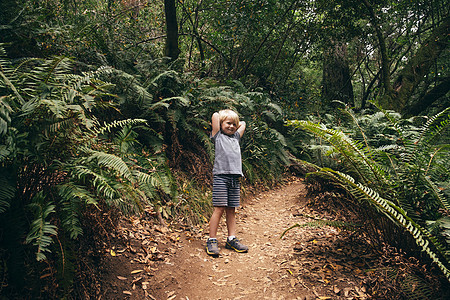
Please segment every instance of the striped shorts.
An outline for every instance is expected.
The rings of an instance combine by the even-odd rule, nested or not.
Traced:
[[[213,181],[212,198],[213,206],[239,207],[240,203],[240,175],[223,174],[219,175],[213,175]]]

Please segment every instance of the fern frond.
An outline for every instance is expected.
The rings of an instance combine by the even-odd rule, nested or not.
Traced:
[[[57,235],[57,227],[46,220],[50,214],[55,212],[55,205],[51,204],[51,202],[46,202],[46,199],[41,192],[34,196],[32,202],[29,206],[34,212],[35,218],[31,225],[30,231],[27,236],[25,242],[28,244],[33,242],[33,246],[37,246],[36,258],[38,261],[45,260],[46,258],[45,252],[51,252],[49,247],[53,242],[52,236]]]
[[[433,299],[433,291],[430,285],[430,283],[425,281],[421,278],[413,274],[406,274],[404,279],[401,281],[400,286],[402,290],[406,295],[408,299],[414,300]]]
[[[12,90],[15,97],[18,99],[18,103],[22,105],[25,101],[13,83],[1,69],[0,72],[0,78],[4,85]],[[3,70],[3,64],[1,67],[2,67]]]
[[[13,110],[8,102],[9,102],[8,96],[0,96],[0,136],[6,134],[8,127],[11,122],[11,113],[13,113]]]
[[[115,155],[99,151],[90,150],[88,160],[97,160],[99,166],[102,166],[108,169],[115,170],[119,175],[124,177],[130,181],[130,182],[134,182],[134,179],[128,166],[121,158]]]
[[[94,196],[87,190],[81,186],[74,184],[69,182],[58,186],[58,192],[61,198],[60,202],[63,208],[63,216],[62,221],[63,227],[70,235],[71,239],[76,239],[83,231],[79,220],[79,216],[81,212],[81,202],[88,204],[93,205],[97,207],[97,201]]]
[[[442,111],[430,118],[420,129],[420,135],[414,144],[423,143],[426,145],[430,144],[435,137],[440,137],[443,132],[450,126],[450,106]],[[442,119],[438,125],[434,123]]]
[[[337,171],[329,170],[325,170],[335,179],[341,182],[343,186],[347,186],[347,190],[358,199],[361,201],[367,201],[376,206],[387,216],[396,223],[408,231],[414,239],[416,243],[438,266],[450,282],[450,271],[446,266],[448,263],[448,257],[439,242],[429,234],[426,230],[416,223],[408,216],[404,210],[388,200],[384,199],[375,191],[357,182],[350,176]],[[433,249],[428,246],[431,243],[438,251],[438,255]],[[445,257],[447,261],[443,263],[439,257],[440,256]]]
[[[147,196],[148,197],[153,198],[157,196],[156,190],[158,186],[158,183],[156,179],[150,174],[145,173],[138,171],[134,170],[133,173],[137,180],[138,185],[140,190],[142,190]]]
[[[158,170],[154,164],[150,160],[149,162],[152,169],[148,173],[144,173],[139,171],[134,171],[134,174],[137,179],[139,186],[144,187],[150,191],[152,191],[156,188],[160,188],[163,192],[167,194],[171,194],[171,183],[170,179],[163,170]]]
[[[449,203],[447,198],[440,190],[435,184],[432,180],[430,180],[429,176],[424,176],[423,179],[427,184],[435,199],[439,200],[438,201],[442,206],[442,207],[448,211],[450,211],[450,203]]]
[[[131,126],[139,124],[146,124],[147,122],[146,120],[142,119],[128,119],[124,120],[116,120],[109,124],[104,124],[104,125],[100,127],[100,126],[97,122],[97,128],[93,131],[97,134],[102,134],[106,132],[111,132],[112,129],[120,127],[121,128],[127,126]]]
[[[73,174],[76,178],[85,184],[90,183],[96,188],[96,192],[104,196],[108,199],[113,199],[118,196],[116,191],[111,184],[110,180],[106,177],[100,174],[99,174],[85,166],[76,166],[72,168]]]
[[[16,189],[10,184],[6,178],[0,175],[0,214],[4,212],[10,207],[10,202],[8,201],[12,200],[15,194]]]
[[[188,99],[184,97],[176,96],[178,97],[171,97],[162,99],[160,102],[166,102],[164,103],[175,101],[183,106],[188,106],[190,103],[189,99]],[[156,102],[155,104],[153,104],[151,108],[156,110],[157,106],[153,106],[157,104]]]
[[[121,210],[124,214],[137,213],[141,212],[145,209],[143,203],[146,204],[148,199],[143,191],[141,191],[128,184],[117,184],[115,187],[120,195],[120,197],[113,199],[108,199],[109,204],[113,204]]]
[[[121,153],[124,154],[128,153],[128,151],[137,141],[136,139],[138,135],[135,131],[132,130],[132,127],[127,125],[122,128],[115,136],[114,140],[113,141],[117,146],[118,144]]]
[[[280,238],[282,238],[286,233],[294,228],[300,227],[315,227],[313,228],[328,226],[339,229],[344,229],[350,231],[355,231],[357,227],[361,226],[353,223],[333,220],[316,219],[313,221],[302,224],[295,224],[288,228],[281,234]]]
[[[342,156],[352,169],[354,171],[359,175],[359,178],[367,184],[374,180],[378,182],[380,187],[386,186],[387,182],[384,174],[380,172],[381,168],[377,167],[375,162],[366,155],[366,151],[370,156],[370,153],[360,144],[349,137],[341,131],[330,129],[321,124],[316,124],[309,121],[299,121],[297,120],[288,122],[288,125],[297,126],[309,131],[319,137],[323,139],[333,146]]]
[[[179,73],[173,70],[168,70],[160,73],[150,81],[149,86],[158,86],[158,82],[164,80],[168,78],[172,79],[177,82],[179,82]]]
[[[63,200],[78,199],[85,203],[89,205],[93,205],[97,207],[98,207],[98,202],[94,195],[83,187],[70,182],[58,186],[59,195],[60,195]]]

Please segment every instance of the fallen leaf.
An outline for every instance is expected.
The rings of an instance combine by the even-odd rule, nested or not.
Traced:
[[[352,290],[349,288],[345,288],[344,291],[344,296],[347,297],[349,296],[349,292]]]
[[[175,291],[170,291],[172,292],[167,293],[167,296],[168,298],[174,295],[175,293]]]
[[[130,295],[131,295],[133,294],[129,291],[123,291],[123,294]]]
[[[118,276],[116,277],[120,280],[127,280],[127,278],[126,277]]]
[[[142,279],[142,275],[141,277],[139,277],[133,280],[132,282],[133,284],[141,280]]]
[[[291,277],[290,284],[292,288],[294,288],[296,284],[296,280],[292,278]]]
[[[333,290],[335,294],[339,294],[341,290],[336,286],[335,287],[334,285]]]
[[[144,271],[141,269],[138,270],[135,270],[131,271],[131,274],[136,274]]]
[[[110,252],[111,257],[112,256],[116,256],[116,255],[115,251],[111,249]]]

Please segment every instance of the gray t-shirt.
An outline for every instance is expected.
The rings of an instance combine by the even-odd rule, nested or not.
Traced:
[[[232,174],[239,175],[243,176],[242,169],[242,165],[240,145],[240,135],[237,131],[231,136],[224,134],[220,130],[211,138],[214,143],[215,147],[215,157],[213,171],[213,175],[226,174]]]

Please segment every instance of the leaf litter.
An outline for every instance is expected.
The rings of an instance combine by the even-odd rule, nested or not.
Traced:
[[[115,246],[106,249],[109,254],[102,280],[101,296],[105,299],[218,299],[368,299],[399,299],[395,287],[373,270],[382,264],[380,255],[360,234],[326,226],[320,227],[301,227],[292,229],[281,239],[281,234],[292,225],[311,221],[306,215],[333,220],[333,216],[322,210],[310,206],[302,179],[294,179],[276,189],[260,193],[246,199],[237,212],[238,237],[250,247],[249,253],[237,253],[224,249],[223,241],[226,237],[225,220],[221,221],[219,228],[219,244],[221,251],[219,258],[211,258],[204,252],[204,244],[208,234],[208,224],[195,228],[173,223],[166,228],[157,224],[151,212],[142,218],[126,218],[122,220]]]

